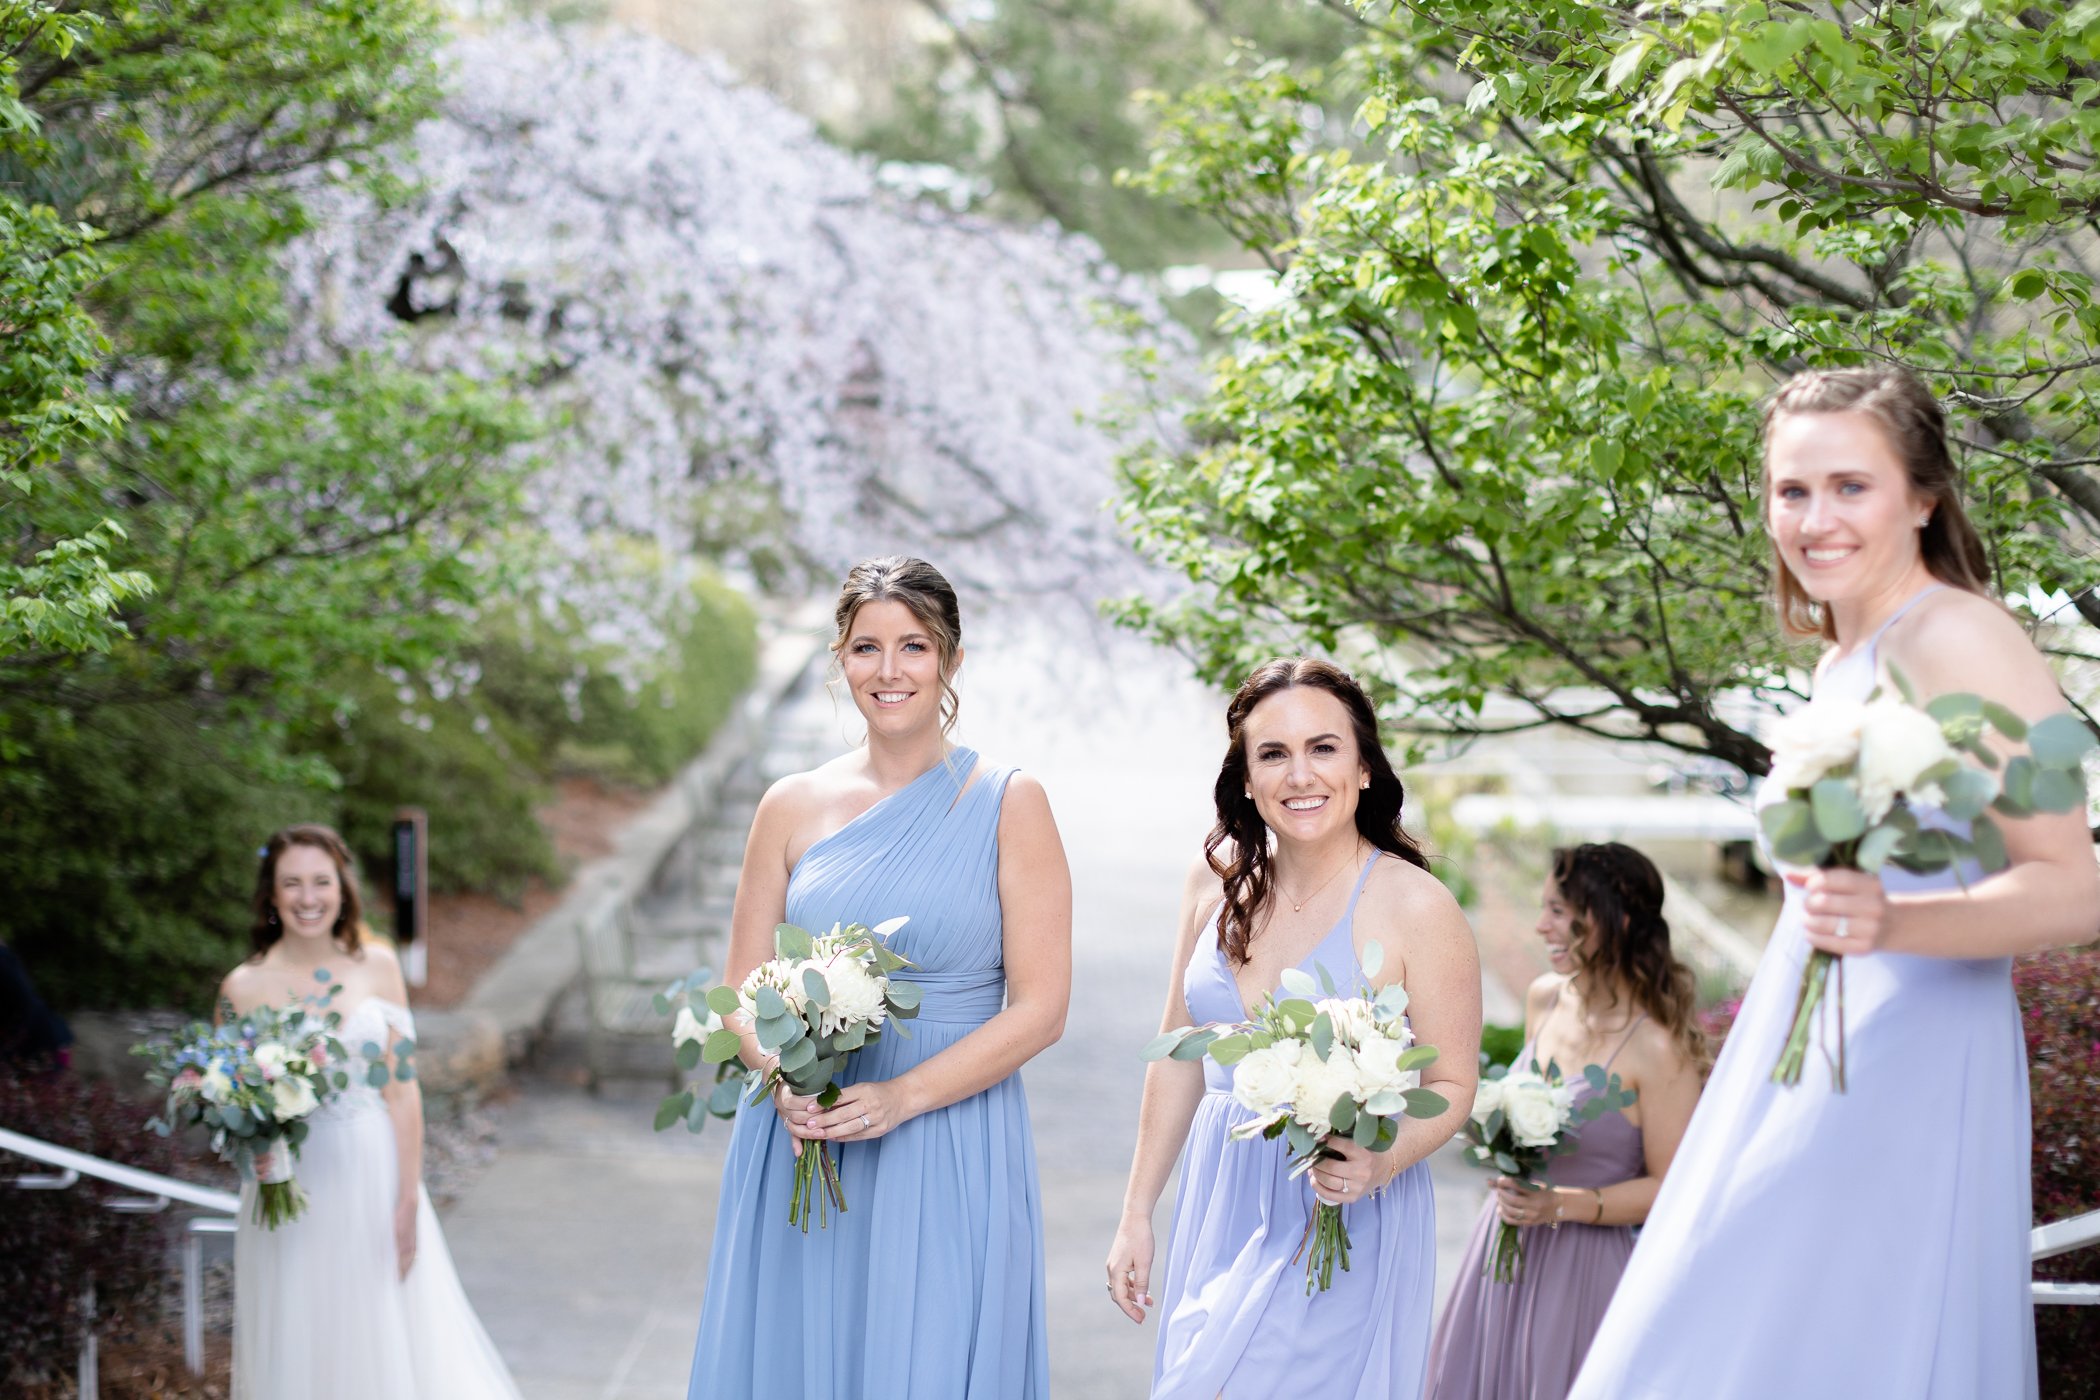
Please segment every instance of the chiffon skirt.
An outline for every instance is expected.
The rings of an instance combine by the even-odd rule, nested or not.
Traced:
[[[419,1188],[417,1259],[406,1280],[399,1279],[392,1221],[399,1174],[392,1121],[377,1099],[343,1106],[316,1117],[295,1169],[309,1203],[301,1217],[271,1232],[250,1219],[255,1186],[243,1187],[241,1220],[235,1236],[234,1400],[518,1400],[518,1391],[463,1293],[427,1194]]]
[[[1433,1192],[1426,1162],[1404,1171],[1378,1197],[1343,1207],[1351,1248],[1349,1265],[1325,1292],[1307,1293],[1305,1256],[1298,1255],[1315,1203],[1306,1179],[1288,1176],[1289,1159],[1282,1141],[1232,1141],[1229,1130],[1253,1116],[1224,1092],[1204,1096],[1191,1127],[1168,1253],[1153,1397],[1157,1400],[1237,1400],[1285,1393],[1376,1400],[1421,1394],[1434,1300],[1435,1249]]]

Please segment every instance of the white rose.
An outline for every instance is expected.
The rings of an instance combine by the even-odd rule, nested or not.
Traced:
[[[1511,1075],[1504,1082],[1502,1109],[1513,1137],[1518,1145],[1528,1147],[1548,1147],[1558,1139],[1566,1118],[1567,1095],[1539,1077]]]
[[[275,1043],[267,1043],[256,1048],[253,1056],[254,1062],[266,1081],[274,1082],[284,1077],[287,1069],[287,1053],[283,1046]]]
[[[1473,1105],[1469,1115],[1472,1121],[1484,1126],[1487,1121],[1503,1104],[1504,1092],[1504,1080],[1483,1078],[1479,1081]]]
[[[215,1065],[206,1070],[201,1077],[200,1093],[207,1102],[220,1105],[229,1101],[234,1089],[234,1081],[221,1069]]]
[[[1929,803],[1945,800],[1934,785],[1919,785],[1919,774],[1957,755],[1931,716],[1895,699],[1884,698],[1864,707],[1858,766],[1860,799],[1870,822],[1878,822],[1887,812],[1898,794],[1907,794]]]
[[[1366,1036],[1355,1052],[1355,1058],[1362,1081],[1360,1096],[1366,1099],[1384,1090],[1403,1090],[1418,1087],[1420,1082],[1419,1070],[1398,1070],[1397,1061],[1411,1047],[1405,1042],[1373,1033]]]
[[[1233,1071],[1233,1095],[1240,1104],[1254,1113],[1266,1115],[1292,1099],[1297,1079],[1297,1066],[1304,1052],[1302,1042],[1286,1039],[1270,1046],[1252,1050],[1238,1062]]]
[[[272,1094],[278,1122],[304,1117],[318,1107],[318,1100],[307,1080],[296,1077],[288,1077],[273,1086]]]
[[[880,1027],[886,1016],[886,978],[874,974],[858,956],[844,956],[819,970],[827,982],[829,1005],[822,1011],[821,1033],[831,1034],[854,1024],[863,1023]]]
[[[1337,1044],[1325,1061],[1306,1054],[1299,1063],[1292,1101],[1293,1115],[1317,1136],[1324,1136],[1332,1131],[1331,1112],[1337,1100],[1345,1096],[1355,1099],[1358,1089],[1359,1074],[1351,1052]]]
[[[1337,1035],[1351,1047],[1362,1044],[1365,1036],[1377,1034],[1377,1022],[1369,1003],[1357,998],[1325,998],[1316,1002],[1316,1011],[1326,1012]]]
[[[1787,792],[1807,788],[1834,770],[1854,763],[1859,755],[1865,707],[1857,703],[1827,700],[1797,710],[1775,725],[1770,736],[1773,757],[1770,780]]]

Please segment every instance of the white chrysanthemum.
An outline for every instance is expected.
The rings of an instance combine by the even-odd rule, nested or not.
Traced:
[[[1786,791],[1804,790],[1833,771],[1854,763],[1859,757],[1865,707],[1858,703],[1828,700],[1804,707],[1782,719],[1771,733],[1772,763],[1770,780]]]
[[[1252,1050],[1234,1066],[1234,1097],[1242,1106],[1258,1114],[1267,1114],[1292,1100],[1297,1082],[1297,1066],[1304,1053],[1302,1042],[1286,1039],[1270,1046]]]
[[[1572,1104],[1572,1092],[1564,1087],[1556,1087],[1537,1075],[1518,1072],[1505,1077],[1501,1107],[1513,1137],[1518,1145],[1526,1147],[1548,1147],[1557,1140],[1568,1121]]]
[[[827,981],[829,1004],[822,1012],[821,1032],[828,1035],[855,1024],[881,1025],[886,1015],[887,978],[876,974],[864,959],[854,956],[843,956],[818,969]]]
[[[288,1077],[275,1084],[272,1091],[277,1121],[283,1122],[304,1117],[318,1107],[318,1099],[308,1081],[297,1077]]]
[[[1473,1105],[1469,1115],[1472,1121],[1484,1125],[1493,1114],[1503,1106],[1503,1080],[1482,1078],[1478,1084]]]
[[[1945,800],[1936,785],[1919,783],[1919,775],[1957,755],[1944,736],[1937,721],[1927,714],[1893,698],[1883,698],[1864,707],[1858,765],[1860,801],[1871,823],[1882,819],[1899,793],[1935,805]]]
[[[801,1015],[807,1001],[807,994],[802,979],[802,971],[814,963],[776,958],[760,965],[749,974],[739,990],[739,998],[746,1013],[757,1019],[756,996],[761,989],[770,988],[782,997],[791,1014]]]
[[[1356,1099],[1359,1086],[1359,1072],[1351,1052],[1337,1043],[1324,1061],[1308,1054],[1298,1063],[1292,1114],[1318,1137],[1332,1132],[1331,1112],[1337,1100],[1345,1096]]]
[[[1396,1062],[1410,1047],[1409,1042],[1373,1033],[1366,1035],[1354,1053],[1360,1079],[1359,1097],[1365,1099],[1385,1090],[1404,1090],[1418,1087],[1420,1082],[1419,1070],[1401,1071]]]

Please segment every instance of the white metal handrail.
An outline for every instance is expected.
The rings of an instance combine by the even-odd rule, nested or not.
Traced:
[[[2038,1261],[2100,1243],[2100,1210],[2034,1228],[2031,1235],[2031,1259]],[[2100,1306],[2100,1283],[2067,1283],[2036,1280],[2032,1285],[2032,1297],[2035,1304],[2077,1305]]]
[[[159,1213],[177,1201],[214,1214],[188,1220],[182,1240],[183,1329],[185,1362],[192,1375],[203,1372],[202,1315],[202,1248],[205,1235],[232,1233],[240,1204],[236,1195],[116,1163],[0,1128],[0,1150],[57,1168],[57,1172],[19,1175],[13,1182],[19,1189],[64,1190],[86,1176],[121,1186],[139,1194],[111,1199],[102,1203],[112,1211],[131,1214]],[[95,1394],[96,1350],[91,1324],[82,1351],[79,1388],[83,1397]],[[87,1302],[92,1313],[92,1287]]]

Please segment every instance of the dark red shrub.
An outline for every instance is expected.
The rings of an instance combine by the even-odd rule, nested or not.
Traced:
[[[2029,1059],[2033,1120],[2032,1177],[2034,1216],[2038,1224],[2100,1210],[2100,944],[2021,959],[2014,969]],[[2100,1308],[2048,1306],[2036,1309],[2043,1395],[2049,1400],[2100,1400]],[[2036,1264],[2036,1277],[2100,1283],[2100,1248],[2089,1247]]]
[[[98,1334],[125,1331],[153,1315],[171,1276],[170,1233],[162,1216],[113,1213],[101,1204],[106,1198],[133,1193],[85,1178],[64,1191],[20,1190],[13,1177],[52,1170],[43,1164],[0,1151],[0,1210],[6,1225],[0,1232],[0,1394],[70,1373],[81,1343],[81,1293],[88,1277],[95,1282]],[[33,1074],[0,1065],[0,1125],[24,1135],[153,1172],[172,1175],[175,1153],[171,1143],[144,1128],[147,1111],[107,1086],[65,1073]]]

